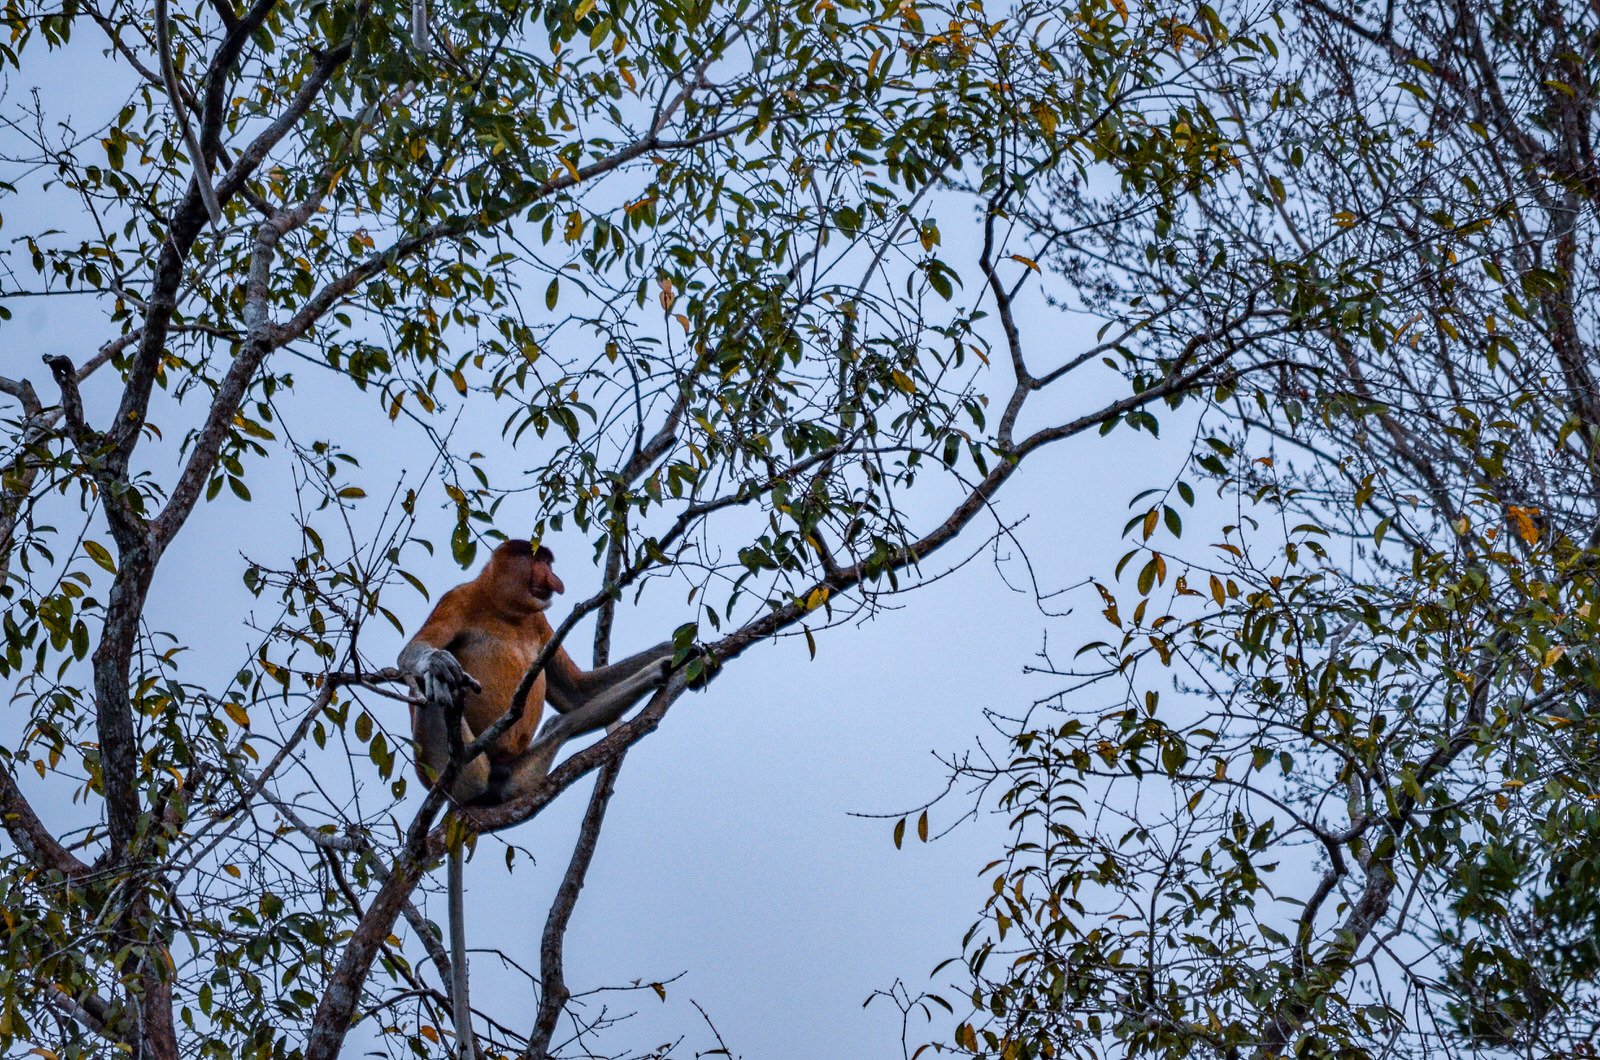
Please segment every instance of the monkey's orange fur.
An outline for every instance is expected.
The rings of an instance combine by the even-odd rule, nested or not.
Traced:
[[[482,733],[510,708],[513,695],[527,670],[555,632],[543,612],[564,586],[551,568],[550,554],[545,548],[533,553],[524,542],[509,542],[496,550],[489,562],[473,581],[453,588],[444,595],[412,640],[451,652],[482,688],[478,693],[467,689],[462,716],[473,734]],[[547,675],[541,673],[528,693],[523,716],[497,741],[489,756],[495,763],[508,762],[525,752],[535,737],[546,699]],[[545,667],[559,683],[577,686],[585,676],[562,647],[558,648]]]

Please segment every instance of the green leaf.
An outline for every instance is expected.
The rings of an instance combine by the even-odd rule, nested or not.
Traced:
[[[1158,568],[1157,559],[1153,556],[1141,570],[1137,580],[1137,587],[1139,594],[1147,596],[1152,590],[1155,583]]]

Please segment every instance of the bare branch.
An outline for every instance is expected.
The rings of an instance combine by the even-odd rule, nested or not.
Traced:
[[[184,141],[189,151],[194,169],[193,181],[197,184],[200,197],[213,226],[219,228],[223,220],[222,210],[210,181],[209,166],[185,111],[183,96],[171,56],[171,28],[168,16],[168,0],[154,0],[155,33],[162,80]]]
[[[618,753],[601,767],[564,876],[547,914],[541,942],[541,992],[539,1008],[523,1060],[549,1060],[549,1045],[570,995],[564,976],[563,957],[564,938],[595,851],[598,836],[623,758],[623,753]]]

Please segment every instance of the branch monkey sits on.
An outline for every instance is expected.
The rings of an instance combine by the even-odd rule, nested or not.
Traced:
[[[450,762],[451,742],[447,724],[457,695],[463,694],[461,739],[465,746],[509,711],[516,688],[555,631],[543,613],[564,586],[554,571],[551,551],[522,539],[501,543],[475,580],[449,590],[399,655],[399,668],[417,677],[424,701],[411,707],[418,776],[431,786]],[[615,722],[640,699],[662,686],[671,669],[673,646],[665,642],[615,664],[590,671],[580,670],[564,649],[558,647],[530,689],[521,718],[504,733],[487,753],[463,764],[449,794],[455,802],[493,806],[527,792],[543,778],[562,742]],[[534,739],[546,701],[558,713]]]

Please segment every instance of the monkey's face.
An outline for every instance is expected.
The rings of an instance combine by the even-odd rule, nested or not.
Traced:
[[[564,585],[553,569],[553,555],[549,549],[541,547],[530,559],[527,581],[527,587],[535,609],[541,611],[549,607],[555,594],[564,593]]]
[[[542,611],[548,608],[556,594],[564,592],[564,585],[553,569],[553,555],[548,548],[533,549],[527,541],[508,541],[498,548],[484,574],[491,583],[491,591],[511,609],[517,611]]]

